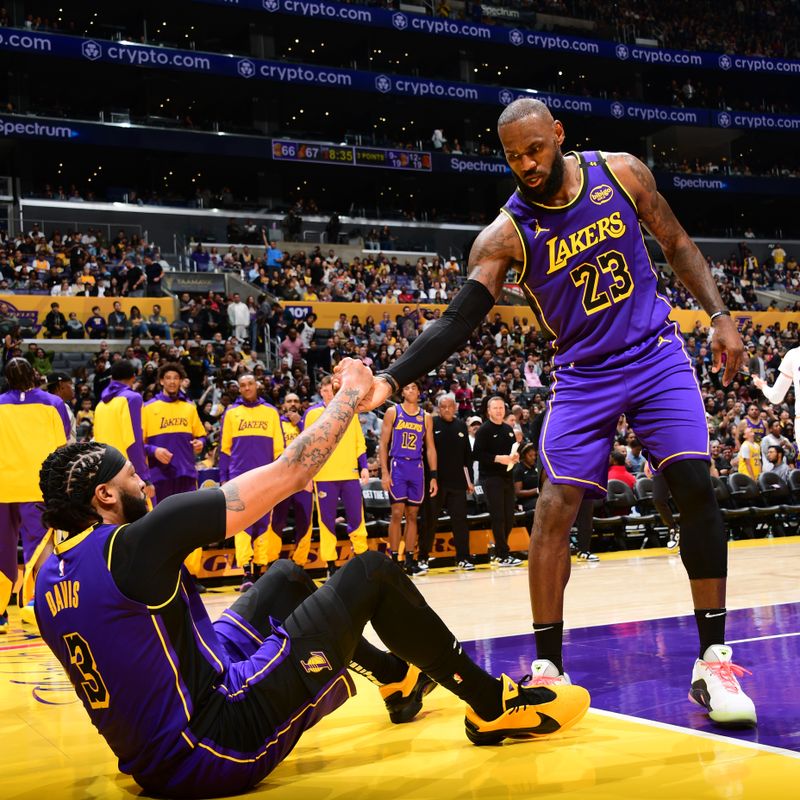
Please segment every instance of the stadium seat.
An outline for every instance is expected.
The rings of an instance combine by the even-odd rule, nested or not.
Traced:
[[[636,508],[642,519],[652,517],[654,521],[651,528],[652,532],[649,538],[653,546],[660,546],[662,534],[666,537],[667,532],[656,510],[653,500],[653,484],[652,479],[647,477],[642,473],[637,479],[633,490],[636,501]],[[648,539],[647,535],[641,544],[643,549],[646,545]]]
[[[794,469],[789,473],[788,485],[791,497],[793,503],[800,503],[800,469]]]
[[[740,509],[749,509],[751,519],[754,525],[753,534],[771,535],[773,527],[777,521],[780,513],[780,506],[765,505],[756,481],[744,474],[736,472],[728,476],[728,486],[732,500],[736,507]]]
[[[793,503],[789,487],[785,481],[773,472],[765,472],[760,474],[757,482],[762,499],[767,506],[779,506],[779,518],[783,535],[797,533],[797,518],[800,513],[800,504]]]
[[[656,515],[631,515],[630,511],[636,506],[636,498],[631,488],[622,481],[612,479],[608,481],[607,498],[595,502],[595,510],[604,515],[593,517],[593,530],[601,539],[610,534],[616,549],[629,549],[631,539],[642,536],[641,548],[654,536],[653,529],[657,519]]]
[[[728,539],[752,538],[753,534],[750,508],[736,508],[730,493],[727,482],[719,477],[711,476],[712,483],[716,499],[723,517]]]

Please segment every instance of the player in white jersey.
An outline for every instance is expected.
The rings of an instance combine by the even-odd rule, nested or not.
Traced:
[[[800,346],[787,351],[779,367],[779,375],[773,386],[769,386],[764,380],[757,376],[753,376],[753,383],[771,403],[776,405],[782,402],[790,387],[794,386],[795,404],[795,439],[800,447]]]

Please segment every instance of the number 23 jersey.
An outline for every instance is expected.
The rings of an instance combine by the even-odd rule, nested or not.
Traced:
[[[565,206],[546,206],[526,200],[517,189],[502,210],[513,222],[524,248],[524,265],[519,281],[540,323],[555,339],[554,363],[558,366],[569,364],[594,364],[644,341],[664,329],[671,307],[669,300],[659,292],[659,280],[646,248],[634,201],[620,183],[600,152],[589,151],[567,154],[578,160],[581,180],[578,194]]]

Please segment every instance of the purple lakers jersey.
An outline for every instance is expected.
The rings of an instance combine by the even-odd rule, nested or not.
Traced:
[[[402,404],[396,404],[395,408],[396,416],[392,431],[391,445],[389,453],[390,458],[421,459],[425,427],[424,411],[420,408],[414,416],[404,411]]]
[[[572,363],[589,364],[600,362],[610,354],[623,351],[658,333],[665,325],[671,306],[666,297],[658,292],[658,277],[646,249],[634,201],[620,183],[600,152],[589,151],[570,154],[579,161],[581,181],[577,196],[566,205],[555,207],[537,204],[526,199],[516,190],[502,210],[513,222],[524,248],[524,265],[519,281],[541,324],[555,339],[554,363],[558,366]]]

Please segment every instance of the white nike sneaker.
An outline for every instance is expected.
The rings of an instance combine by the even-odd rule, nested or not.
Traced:
[[[756,726],[757,716],[753,701],[742,690],[736,677],[753,674],[742,667],[732,663],[732,648],[726,645],[712,645],[706,650],[702,659],[697,659],[693,669],[689,700],[707,709],[709,717],[714,721],[723,725],[738,726]]]
[[[530,671],[532,678],[525,684],[528,686],[542,686],[565,685],[571,685],[571,681],[567,673],[560,673],[554,663],[547,659],[537,659],[532,662]]]

